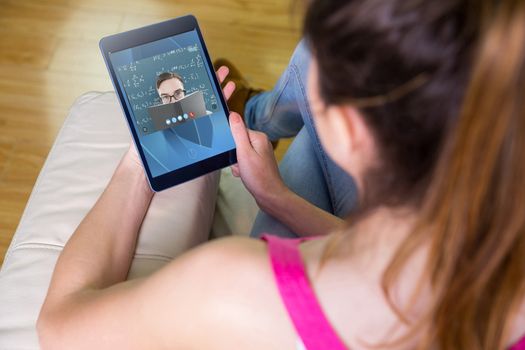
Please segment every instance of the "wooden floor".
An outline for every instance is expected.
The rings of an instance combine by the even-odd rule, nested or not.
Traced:
[[[71,104],[78,95],[91,90],[105,91],[113,89],[98,49],[98,41],[102,36],[190,13],[198,18],[212,58],[227,57],[233,61],[256,87],[270,88],[283,70],[299,38],[300,11],[292,9],[291,2],[279,0],[33,0],[0,0],[0,265],[18,223],[37,176]],[[281,156],[288,143],[281,143],[277,153]]]

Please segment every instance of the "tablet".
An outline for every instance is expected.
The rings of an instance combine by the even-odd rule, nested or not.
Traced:
[[[100,48],[151,187],[153,191],[159,191],[227,166],[236,163],[235,145],[228,123],[229,112],[197,22],[194,16],[186,16],[103,38],[100,42]]]

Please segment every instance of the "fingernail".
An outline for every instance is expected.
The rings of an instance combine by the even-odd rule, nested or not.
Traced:
[[[238,123],[240,122],[240,118],[239,118],[238,114],[234,113],[232,113],[230,117],[230,119],[231,119],[233,123]]]

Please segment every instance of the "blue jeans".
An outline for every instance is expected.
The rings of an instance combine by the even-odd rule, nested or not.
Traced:
[[[306,93],[306,82],[311,55],[305,43],[301,41],[296,48],[286,69],[280,78],[273,90],[261,93],[248,100],[245,109],[245,120],[249,128],[266,133],[271,140],[295,136],[294,140],[287,151],[279,166],[281,176],[288,187],[297,194],[314,205],[341,218],[346,217],[357,204],[357,189],[351,176],[344,171],[331,160],[323,149],[316,131]],[[264,233],[269,233],[285,237],[299,237],[300,233],[293,232],[276,219],[260,210],[251,231],[251,237],[258,237]],[[320,236],[326,232],[319,232]]]

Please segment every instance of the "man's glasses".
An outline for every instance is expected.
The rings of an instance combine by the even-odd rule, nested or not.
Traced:
[[[187,90],[179,89],[175,91],[174,91],[173,95],[166,94],[162,94],[161,98],[163,103],[168,103],[172,102],[172,98],[175,101],[177,101],[181,99],[185,96]]]

